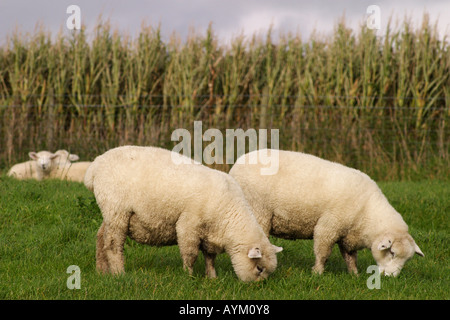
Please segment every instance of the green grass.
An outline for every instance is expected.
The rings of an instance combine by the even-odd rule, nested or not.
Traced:
[[[368,249],[359,252],[358,265],[360,273],[358,277],[349,274],[336,246],[322,276],[312,275],[311,270],[314,260],[311,240],[290,241],[272,238],[274,244],[284,247],[284,251],[279,254],[279,267],[266,281],[255,283],[244,283],[239,281],[233,271],[229,257],[225,254],[219,255],[216,265],[218,279],[208,279],[204,277],[203,257],[199,257],[192,278],[184,272],[177,246],[159,248],[141,245],[128,239],[125,248],[125,274],[120,276],[98,275],[95,269],[95,251],[96,233],[102,219],[93,194],[81,184],[62,181],[19,181],[3,176],[0,180],[0,299],[287,299],[449,299],[449,252],[450,240],[449,229],[450,195],[449,183],[444,181],[402,182],[379,183],[391,203],[399,210],[410,227],[410,232],[425,254],[425,258],[415,257],[407,263],[398,278],[381,277],[381,289],[368,289],[366,283],[369,276],[366,272],[367,267],[375,263]],[[66,285],[69,275],[65,272],[70,265],[78,265],[81,271],[81,290],[69,290]]]

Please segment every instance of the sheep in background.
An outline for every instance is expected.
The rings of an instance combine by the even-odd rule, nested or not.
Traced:
[[[53,154],[47,151],[34,152],[30,152],[29,155],[32,160],[16,164],[8,171],[7,175],[20,179],[35,179],[40,180],[52,177],[52,172],[61,168],[69,166],[72,161],[76,161],[79,159],[78,155],[69,153],[67,150],[62,149],[57,151]],[[40,172],[39,177],[41,178],[38,178],[38,171]],[[39,158],[39,161],[35,160]]]
[[[42,180],[51,177],[51,172],[58,168],[59,162],[55,160],[62,155],[58,154],[52,153],[48,151],[41,151],[37,153],[35,152],[28,152],[31,159],[36,161],[36,174],[37,180]]]
[[[71,154],[65,150],[59,150],[54,153],[61,155],[60,159],[59,164],[56,170],[52,171],[49,177],[64,180],[79,182],[83,182],[85,173],[91,162],[87,161],[73,162],[79,160],[78,155]]]
[[[69,165],[74,162],[79,160],[79,156],[78,155],[69,153],[68,151],[64,149],[60,149],[55,152],[56,155],[59,155],[58,167],[64,167]]]
[[[24,162],[13,165],[8,172],[7,175],[21,180],[24,179],[37,179],[36,168],[36,161],[32,160],[31,160]]]
[[[84,182],[84,180],[85,174],[88,168],[92,163],[92,162],[87,161],[83,161],[81,162],[71,163],[69,166],[59,169],[55,172],[55,177],[57,177],[64,180],[79,182]]]
[[[365,174],[357,170],[307,154],[277,150],[259,150],[247,154],[238,159],[229,173],[240,185],[258,221],[267,235],[290,239],[314,239],[314,251],[316,259],[313,271],[320,274],[324,271],[324,265],[330,254],[334,244],[338,243],[342,255],[346,262],[349,272],[357,273],[357,249],[370,248],[380,270],[387,275],[398,275],[403,266],[415,253],[423,257],[422,252],[408,232],[408,227],[398,212],[392,207],[375,182]],[[269,152],[271,156],[278,156],[279,165],[277,175],[260,175],[261,168],[268,166],[260,163],[250,164],[249,159],[260,159]]]
[[[207,277],[216,277],[214,262],[216,255],[225,251],[229,254],[236,274],[242,281],[251,281],[265,278],[275,270],[277,264],[276,253],[283,249],[271,244],[256,220],[239,186],[233,178],[225,173],[197,164],[191,159],[174,152],[154,147],[125,146],[110,150],[95,159],[85,174],[85,185],[94,192],[99,207],[103,216],[103,222],[97,234],[97,269],[101,272],[124,273],[123,247],[127,236],[140,243],[159,246],[178,244],[183,262],[183,266],[191,275],[199,250],[204,253]],[[183,161],[174,163],[178,156]]]

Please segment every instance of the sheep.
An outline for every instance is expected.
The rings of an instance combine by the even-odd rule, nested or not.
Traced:
[[[79,160],[79,156],[75,154],[71,154],[66,150],[62,149],[55,152],[55,155],[60,155],[57,159],[56,165],[44,178],[55,178],[72,181],[80,182],[84,182],[84,175],[91,162],[87,161],[77,162],[73,162]]]
[[[51,162],[60,156],[64,156],[67,160],[70,155],[67,151],[63,150],[58,150],[54,155],[58,154],[59,156],[55,157],[51,161],[50,157],[51,153],[47,151],[34,152],[30,152],[29,155],[32,160],[16,164],[8,171],[8,176],[14,177],[18,179],[38,179],[38,171],[44,172],[40,176],[41,180],[45,176],[47,176],[51,170],[50,167],[55,168],[59,163],[55,165],[51,165]],[[40,154],[39,166],[41,167],[39,169],[37,168],[38,164],[37,160],[39,157]],[[67,155],[63,153],[66,151]]]
[[[66,166],[72,162],[70,161],[75,161],[79,158],[77,155],[71,154],[65,150],[61,149],[54,153],[47,151],[33,152],[29,152],[29,157],[33,160],[13,166],[8,174],[16,177],[20,179],[31,178],[39,180],[50,178],[55,171],[59,168]]]
[[[71,163],[79,160],[79,156],[78,155],[69,153],[68,151],[64,149],[60,149],[55,152],[55,154],[60,155],[59,160],[58,167],[66,166],[71,164]]]
[[[58,167],[57,166],[56,159],[61,155],[52,153],[48,151],[41,151],[37,153],[35,152],[29,152],[29,156],[31,159],[36,161],[36,176],[37,180],[41,180],[45,179],[49,177],[52,170]]]
[[[183,268],[191,274],[200,249],[205,259],[207,277],[216,278],[214,263],[216,255],[225,251],[230,257],[235,272],[241,281],[251,281],[264,279],[276,269],[277,261],[276,255],[282,248],[272,245],[257,222],[239,186],[234,179],[225,173],[197,164],[193,160],[175,152],[155,147],[124,146],[109,150],[96,158],[86,172],[84,183],[89,190],[93,191],[98,205],[102,213],[103,221],[97,234],[96,257],[96,267],[99,272],[116,274],[124,272],[123,246],[127,236],[142,244],[161,246],[178,244],[183,263]]]
[[[37,179],[36,168],[36,161],[32,160],[29,160],[29,161],[18,163],[12,166],[8,172],[7,175],[21,180],[24,179]]]
[[[392,207],[375,182],[361,171],[307,154],[297,152],[265,149],[246,154],[239,158],[229,172],[239,183],[258,221],[266,234],[288,239],[314,239],[315,264],[312,271],[321,275],[334,244],[338,243],[342,255],[346,263],[349,272],[357,274],[357,251],[364,248],[369,248],[378,265],[381,274],[397,276],[404,265],[416,252],[420,257],[424,255],[409,233],[407,225],[399,213]],[[279,165],[277,175],[260,175],[260,169],[265,165],[257,164],[248,164],[248,159],[257,159],[262,156],[261,152],[278,157]]]
[[[55,152],[53,155],[55,155],[51,160],[50,158],[51,152],[46,151],[34,152],[30,152],[29,155],[32,160],[16,164],[8,171],[7,175],[20,179],[35,179],[40,180],[53,177],[56,170],[63,170],[72,164],[73,161],[80,160],[77,154],[71,154],[66,150],[62,149]],[[38,176],[38,171],[40,172],[39,177]]]
[[[64,180],[65,179],[69,181],[82,182],[84,182],[84,178],[86,171],[91,164],[92,162],[87,161],[83,161],[81,162],[71,163],[71,164],[65,167],[60,168],[59,167],[57,171],[55,171],[54,176]]]

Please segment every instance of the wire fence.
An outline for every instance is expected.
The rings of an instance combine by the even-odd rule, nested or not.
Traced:
[[[325,109],[341,109],[364,110],[423,110],[426,108],[420,107],[409,107],[395,106],[391,107],[383,106],[359,106],[341,105],[337,106],[327,105],[303,105],[267,104],[206,104],[204,105],[171,105],[170,108],[183,108],[190,107],[198,109],[199,108],[215,108],[219,107],[226,108],[246,108],[263,107],[280,108]],[[136,104],[117,104],[113,105],[95,104],[57,104],[46,104],[45,107],[54,108],[58,107],[67,108],[157,108],[166,108],[169,106],[162,104],[148,104],[144,105]],[[0,108],[39,108],[45,105],[11,104],[12,105],[0,105]],[[448,107],[439,106],[441,107],[429,107],[425,110],[446,111],[450,112]]]
[[[326,99],[330,98],[339,99],[367,99],[390,100],[396,100],[400,99],[405,100],[431,100],[446,101],[448,98],[441,96],[418,97],[412,96],[399,96],[377,95],[370,95],[372,96],[362,95],[304,95],[294,94],[296,95],[284,94],[266,94],[262,93],[246,94],[241,93],[232,95],[233,94],[155,94],[151,93],[143,94],[109,94],[105,93],[97,94],[88,94],[80,93],[70,94],[66,93],[62,94],[54,93],[46,93],[45,97],[73,98],[78,97],[100,98],[101,97],[127,98],[132,97],[135,99],[148,98],[163,98],[167,97],[172,98],[223,98],[236,97],[247,98],[258,97],[287,98],[291,99],[304,98],[308,99],[313,98]],[[37,98],[42,97],[42,94],[29,94],[24,95],[22,94],[9,94],[7,98],[11,100],[26,98]]]

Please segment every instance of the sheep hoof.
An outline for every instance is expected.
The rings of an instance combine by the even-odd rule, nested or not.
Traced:
[[[353,276],[359,277],[359,274],[357,270],[349,270],[349,273]]]
[[[324,267],[322,266],[315,266],[312,268],[312,272],[315,274],[322,275],[324,270]]]
[[[207,278],[212,279],[216,279],[217,277],[216,273],[211,274],[213,273],[207,273],[206,276]]]

